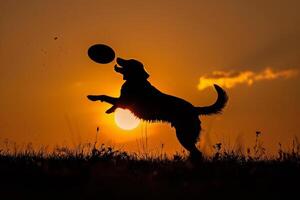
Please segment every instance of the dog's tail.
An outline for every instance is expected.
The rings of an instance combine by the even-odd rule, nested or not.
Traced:
[[[218,97],[215,103],[209,106],[203,107],[196,107],[199,115],[205,115],[216,114],[221,113],[223,108],[225,107],[227,102],[228,102],[228,97],[225,91],[219,86],[215,84],[214,85],[214,86],[217,92],[218,96]]]

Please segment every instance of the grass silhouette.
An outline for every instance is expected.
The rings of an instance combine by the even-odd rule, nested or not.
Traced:
[[[254,146],[247,149],[246,155],[238,151],[223,149],[221,142],[214,145],[215,152],[212,156],[208,156],[196,163],[191,161],[184,155],[178,153],[169,158],[165,154],[153,156],[149,155],[131,154],[103,145],[97,145],[97,138],[95,143],[82,144],[73,149],[65,147],[57,147],[50,151],[46,149],[33,150],[31,143],[23,150],[16,148],[5,148],[0,150],[1,199],[23,199],[27,198],[36,199],[77,199],[100,198],[118,199],[122,198],[157,199],[222,198],[228,197],[232,199],[275,198],[287,198],[298,193],[298,186],[300,175],[300,144],[295,137],[291,150],[285,150],[279,145],[278,155],[269,159],[265,154],[265,149],[260,139],[260,132],[256,132],[256,141]]]

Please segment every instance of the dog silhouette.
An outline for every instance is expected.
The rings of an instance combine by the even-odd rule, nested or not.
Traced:
[[[196,158],[202,158],[202,153],[198,150],[196,146],[201,130],[201,122],[198,117],[201,115],[207,115],[220,113],[225,106],[228,100],[228,97],[225,91],[217,85],[214,85],[218,95],[216,102],[210,106],[202,107],[195,107],[190,103],[180,98],[163,93],[150,84],[148,80],[149,74],[146,72],[142,63],[133,59],[126,60],[121,58],[117,58],[117,64],[114,68],[115,71],[123,75],[124,84],[122,85],[120,97],[116,98],[104,95],[87,95],[88,99],[92,101],[97,101],[106,102],[113,105],[105,113],[112,113],[118,108],[128,109],[138,118],[151,122],[161,121],[171,123],[171,126],[176,129],[176,135],[180,143],[185,149],[189,151],[191,157]]]

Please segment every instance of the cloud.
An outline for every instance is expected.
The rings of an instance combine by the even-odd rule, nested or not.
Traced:
[[[250,86],[256,82],[266,80],[272,80],[276,79],[281,78],[287,79],[298,75],[298,70],[294,69],[279,70],[275,70],[269,67],[267,68],[260,72],[256,72],[249,70],[239,72],[231,71],[226,72],[224,71],[214,71],[211,75],[207,75],[201,76],[199,81],[198,88],[199,90],[203,90],[208,87],[210,87],[214,84],[217,84],[225,88],[232,88],[239,84],[245,84],[249,86]]]

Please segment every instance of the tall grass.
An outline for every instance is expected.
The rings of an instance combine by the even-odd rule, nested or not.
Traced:
[[[19,146],[15,143],[7,140],[4,141],[4,147],[0,151],[0,159],[6,158],[17,159],[23,158],[34,159],[56,159],[61,160],[66,159],[91,161],[100,160],[110,160],[151,161],[162,162],[166,161],[170,162],[185,161],[189,159],[186,152],[177,152],[173,155],[169,156],[164,152],[164,144],[161,144],[160,148],[156,151],[150,151],[148,145],[148,140],[147,131],[141,139],[137,140],[137,144],[139,148],[138,152],[130,153],[116,148],[112,146],[107,146],[104,144],[99,144],[98,138],[100,130],[97,126],[95,138],[95,141],[90,143],[82,143],[74,147],[62,146],[56,146],[50,150],[48,147],[41,147],[38,149],[34,149],[32,143],[28,143],[27,145]],[[286,149],[283,148],[281,143],[279,143],[277,156],[266,156],[266,149],[261,138],[262,133],[260,131],[256,131],[255,136],[255,142],[252,147],[248,147],[246,153],[243,153],[240,148],[236,149],[230,149],[223,147],[223,143],[216,143],[213,147],[214,151],[212,155],[205,157],[204,161],[225,161],[227,160],[244,162],[255,161],[291,161],[300,162],[300,144],[297,137],[293,138],[291,147]]]

